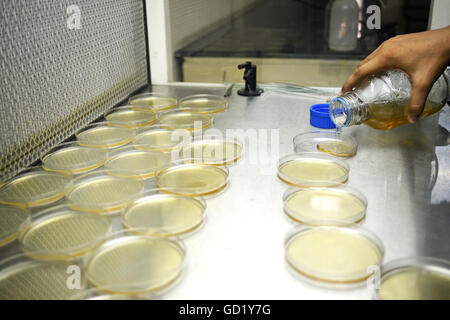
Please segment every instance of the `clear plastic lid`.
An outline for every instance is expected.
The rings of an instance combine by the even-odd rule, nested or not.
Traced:
[[[163,128],[159,125],[155,125],[150,127],[143,129],[145,128],[139,130],[133,141],[133,145],[135,145],[138,149],[154,151],[169,152],[179,147],[179,146],[192,140],[192,136],[191,131],[183,129],[172,130]]]
[[[133,145],[135,146],[128,146],[122,147],[112,150],[108,153],[108,159],[105,164],[105,170],[111,174],[114,175],[139,179],[146,179],[154,177],[155,172],[170,164],[171,160],[170,154],[165,153],[158,151],[151,151],[143,150],[146,146]]]
[[[150,110],[156,112],[164,111],[175,108],[177,105],[177,98],[173,96],[168,96],[163,94],[146,92],[130,97],[127,103],[132,106],[133,109],[140,110],[145,110],[143,111]]]
[[[96,213],[75,211],[66,205],[59,205],[42,211],[33,216],[32,223],[23,226],[19,236],[19,241],[22,249],[25,254],[35,259],[46,260],[72,260],[83,256],[98,247],[106,238],[111,231],[111,220],[109,217],[100,215]]]
[[[34,260],[29,258],[22,254],[3,260],[0,264],[0,300],[68,300],[78,296],[86,290],[86,283],[83,266],[73,261],[68,262],[62,261],[52,261]],[[80,277],[73,277],[73,281],[71,281],[71,276],[76,274]]]
[[[67,191],[66,196],[69,206],[75,210],[85,211],[103,214],[111,214],[119,212],[122,206],[132,202],[142,194],[143,190],[143,184],[140,180],[112,175],[103,169],[80,176],[74,179]]]
[[[138,229],[137,233],[142,233],[159,236],[169,236],[185,234],[192,232],[201,226],[205,217],[206,203],[203,199],[164,193],[157,189],[145,191],[143,196],[123,209],[122,214],[122,223],[126,229]]]
[[[278,176],[280,180],[289,185],[297,187],[330,187],[339,185],[347,182],[350,168],[347,163],[337,158],[323,154],[311,152],[304,152],[285,156],[280,159],[278,163]]]
[[[200,164],[183,164],[181,165],[175,165],[167,167],[158,172],[156,176],[156,181],[157,187],[168,193],[190,196],[206,196],[218,193],[226,188],[228,181],[229,170],[225,167]]]
[[[33,207],[42,206],[56,201],[62,198],[64,195],[65,190],[71,180],[71,177],[67,175],[54,172],[45,171],[40,167],[31,167],[10,180],[0,187],[0,204],[10,205],[24,207]]]
[[[179,101],[179,108],[182,110],[188,111],[196,113],[215,113],[222,112],[226,110],[228,106],[227,100],[223,97],[219,96],[204,94],[200,94],[198,95],[194,95],[183,98]]]
[[[109,125],[105,122],[99,122],[87,126],[75,134],[79,145],[91,147],[102,148],[106,149],[118,147],[126,144],[132,141],[134,137],[135,133],[134,129],[122,127],[113,126]]]
[[[147,235],[128,235],[124,232],[117,234],[114,238],[106,242],[90,255],[86,261],[86,272],[89,283],[98,290],[105,293],[126,294],[131,294],[133,295],[160,291],[166,288],[175,282],[181,275],[184,267],[186,251],[181,241],[174,238],[169,238],[155,237]]]
[[[196,113],[185,111],[180,111],[176,110],[174,111],[170,111],[159,113],[157,116],[161,126],[166,129],[174,130],[179,129],[183,129],[193,131],[197,131],[205,129],[211,127],[213,123],[213,117],[209,114]]]
[[[315,152],[319,151],[330,154],[330,155],[340,157],[351,157],[355,155],[357,151],[357,142],[352,136],[341,131],[331,130],[327,131],[323,130],[316,130],[318,131],[313,131],[301,133],[295,136],[293,140],[294,144],[294,150],[296,153],[303,152]]]
[[[395,260],[387,264],[382,267],[381,280],[378,288],[375,294],[378,299],[395,300],[450,300],[450,261],[431,257],[411,257]]]
[[[110,125],[131,128],[136,128],[143,127],[151,125],[156,122],[156,115],[153,111],[149,110],[138,110],[134,109],[129,105],[120,107],[114,108],[109,111],[105,115],[106,122]]]
[[[358,227],[351,227],[321,226],[310,228],[295,228],[288,235],[285,242],[286,258],[288,265],[301,276],[313,282],[322,283],[333,285],[340,285],[360,283],[370,277],[372,274],[373,267],[379,267],[382,261],[384,250],[382,243],[374,234],[365,229]]]
[[[367,200],[365,196],[355,189],[345,186],[339,186],[331,188],[324,187],[298,188],[290,188],[283,195],[284,211],[287,216],[297,222],[304,224],[317,226],[324,225],[346,226],[358,223],[364,219],[367,205]]]
[[[14,241],[18,237],[19,231],[21,227],[30,223],[30,211],[25,208],[16,207],[12,206],[0,205],[0,247],[4,246]]]
[[[107,155],[107,151],[103,149],[81,146],[76,142],[69,142],[67,143],[59,144],[50,150],[45,156],[41,157],[42,165],[45,170],[59,172],[61,173],[74,175],[84,173],[95,169],[103,165],[106,160]]]

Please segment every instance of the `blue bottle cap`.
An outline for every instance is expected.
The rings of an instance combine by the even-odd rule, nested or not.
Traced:
[[[325,103],[323,104],[316,104],[311,106],[310,109],[310,124],[315,127],[326,129],[336,128],[335,124],[334,124],[329,115],[329,104]]]

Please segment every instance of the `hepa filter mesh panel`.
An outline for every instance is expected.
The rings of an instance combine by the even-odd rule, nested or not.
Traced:
[[[0,2],[0,66],[1,70],[0,85],[0,182],[5,181],[36,160],[51,147],[69,137],[76,131],[100,116],[107,110],[147,83],[147,71],[143,0],[95,0],[60,1],[46,0],[35,1],[21,0],[6,0]],[[73,25],[73,16],[76,12],[67,9],[75,3],[78,7],[80,15],[80,28],[68,28],[68,18]]]

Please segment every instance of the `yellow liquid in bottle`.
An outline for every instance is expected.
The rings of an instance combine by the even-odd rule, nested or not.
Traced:
[[[369,104],[368,108],[369,116],[370,118],[364,122],[364,123],[373,128],[377,129],[388,130],[399,126],[408,123],[407,115],[407,109],[409,104],[409,100],[403,100],[403,101]],[[439,111],[443,106],[441,103],[438,103],[427,100],[423,111],[420,117],[421,118],[431,115]]]
[[[366,203],[351,193],[336,189],[320,188],[312,188],[297,191],[286,198],[285,203],[285,211],[290,217],[299,222],[316,225],[325,225],[330,223],[349,224],[355,223],[361,220],[366,208]]]
[[[381,299],[392,300],[400,299],[401,300],[450,300],[450,273],[448,270],[444,271],[439,271],[428,268],[422,269],[415,267],[408,267],[388,275],[382,280],[378,294]]]

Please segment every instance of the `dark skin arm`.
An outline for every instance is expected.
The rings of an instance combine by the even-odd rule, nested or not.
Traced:
[[[403,71],[409,78],[412,84],[412,89],[408,111],[408,121],[414,123],[418,121],[419,117],[423,110],[426,99],[434,83],[450,63],[450,26],[445,28],[429,31],[409,34],[397,36],[386,41],[362,61],[358,67],[342,86],[341,94],[351,90],[361,82],[365,77],[391,69],[397,69]]]

